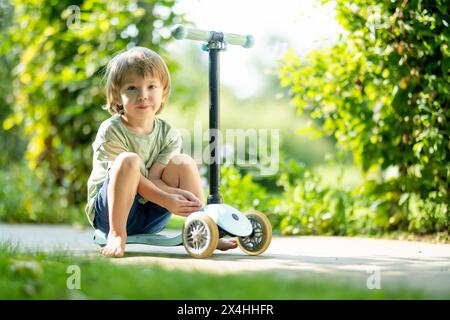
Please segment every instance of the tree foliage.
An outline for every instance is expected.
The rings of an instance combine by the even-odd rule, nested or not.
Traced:
[[[291,51],[285,56],[281,70],[281,84],[290,88],[293,102],[301,113],[307,113],[314,121],[306,131],[317,131],[334,136],[341,148],[353,151],[354,161],[366,172],[381,171],[378,181],[367,181],[366,190],[370,195],[378,194],[389,202],[388,214],[396,218],[392,220],[394,227],[412,227],[411,220],[408,216],[416,203],[427,213],[422,224],[429,232],[449,227],[448,203],[450,198],[450,73],[450,15],[447,1],[407,1],[336,0],[337,19],[346,31],[334,47],[314,51],[301,58]],[[395,174],[386,177],[387,170]]]
[[[12,107],[13,98],[11,94],[12,88],[11,77],[12,79],[12,69],[15,64],[17,64],[18,58],[13,55],[0,55],[0,79],[3,79],[0,82],[0,107],[2,112],[0,114],[0,123],[2,123],[12,111]],[[0,125],[0,150],[3,150],[0,154],[0,168],[4,167],[11,162],[18,162],[23,155],[25,142],[21,139],[19,127],[9,130],[6,133]],[[0,44],[5,42],[4,35],[1,30],[5,30],[8,25],[11,24],[13,10],[11,4],[4,1],[0,1]]]
[[[85,199],[87,178],[91,168],[91,145],[99,124],[109,116],[101,107],[105,104],[102,79],[105,67],[112,55],[133,45],[140,45],[149,47],[165,56],[162,46],[167,42],[170,35],[169,28],[172,24],[179,22],[172,11],[175,0],[159,1],[136,1],[114,0],[110,1],[90,0],[80,1],[35,0],[31,1],[14,1],[9,5],[12,9],[11,23],[0,32],[2,43],[0,54],[5,61],[13,62],[11,72],[12,82],[9,100],[13,111],[3,123],[3,129],[8,130],[18,125],[23,126],[28,142],[26,157],[30,167],[44,187],[57,186],[64,192],[55,193],[54,200],[66,207],[70,204],[82,204]]]

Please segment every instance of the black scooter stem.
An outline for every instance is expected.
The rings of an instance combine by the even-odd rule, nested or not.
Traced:
[[[219,88],[220,84],[219,63],[219,55],[220,49],[213,48],[209,48],[209,98],[210,102],[209,109],[209,133],[210,138],[209,142],[210,152],[210,159],[209,182],[210,192],[207,200],[207,204],[219,204],[224,202],[220,194],[220,158],[221,158],[219,141],[220,119],[220,99]]]

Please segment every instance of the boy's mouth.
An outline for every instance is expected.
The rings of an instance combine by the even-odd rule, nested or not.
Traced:
[[[150,107],[150,105],[146,104],[140,104],[136,106],[137,108],[141,109],[145,109]]]

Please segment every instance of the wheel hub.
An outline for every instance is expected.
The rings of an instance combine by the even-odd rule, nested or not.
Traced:
[[[196,227],[192,232],[192,238],[194,242],[200,242],[204,239],[204,235],[202,231],[199,227]]]
[[[248,249],[254,250],[258,250],[262,245],[263,241],[263,232],[261,223],[257,220],[253,218],[249,218],[253,228],[253,231],[251,235],[242,238],[244,246]]]
[[[196,250],[200,250],[206,245],[208,237],[206,228],[203,224],[197,221],[195,221],[190,225],[188,235],[188,242],[191,248],[195,249]]]

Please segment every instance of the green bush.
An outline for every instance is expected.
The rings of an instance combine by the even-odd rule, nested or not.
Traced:
[[[24,162],[20,165],[12,165],[6,170],[0,171],[0,203],[0,221],[11,223],[67,223],[87,225],[87,220],[85,216],[83,205],[76,206],[67,202],[66,189],[62,188],[53,183],[49,179],[43,189],[40,181],[36,176],[34,172],[29,169]]]
[[[388,0],[383,1],[363,0],[354,1],[338,0],[336,4],[337,19],[347,32],[334,47],[312,51],[303,58],[292,52],[287,53],[281,71],[281,84],[290,88],[293,102],[301,113],[313,118],[310,129],[335,138],[341,149],[351,151],[356,165],[360,166],[365,172],[379,171],[379,178],[368,182],[366,190],[371,190],[374,200],[383,202],[376,208],[385,212],[376,217],[386,216],[392,229],[418,229],[430,232],[448,230],[450,219],[448,204],[450,197],[450,157],[449,146],[450,124],[450,65],[449,32],[450,13],[445,1],[404,1],[399,3]],[[413,206],[417,206],[423,217],[419,219],[414,217]],[[385,179],[386,171],[396,169],[397,175]]]
[[[221,194],[224,202],[244,212],[251,209],[255,209],[263,212],[270,216],[273,212],[273,207],[275,207],[279,200],[275,196],[270,196],[265,187],[255,181],[249,173],[241,173],[236,167],[230,166],[221,166]]]
[[[281,195],[280,203],[275,210],[277,214],[274,224],[274,228],[278,229],[283,234],[289,235],[312,234],[331,234],[342,235],[347,234],[354,223],[353,218],[354,203],[355,199],[350,191],[344,191],[322,184],[319,176],[309,169],[303,164],[299,164],[291,160],[290,162],[283,162],[277,183],[282,187],[284,191]]]
[[[381,185],[373,181],[366,181],[359,185],[346,187],[342,184],[330,185],[322,181],[318,173],[302,164],[291,161],[282,162],[279,178],[276,182],[283,188],[283,192],[277,196],[280,200],[273,209],[268,211],[276,214],[271,216],[274,228],[287,235],[355,235],[359,234],[374,235],[381,235],[399,230],[421,234],[430,233],[430,229],[445,233],[448,229],[445,206],[441,206],[432,215],[422,209],[424,204],[417,196],[401,200],[410,202],[408,206],[412,210],[405,212],[403,206],[392,200],[397,195],[384,189],[386,184]]]

